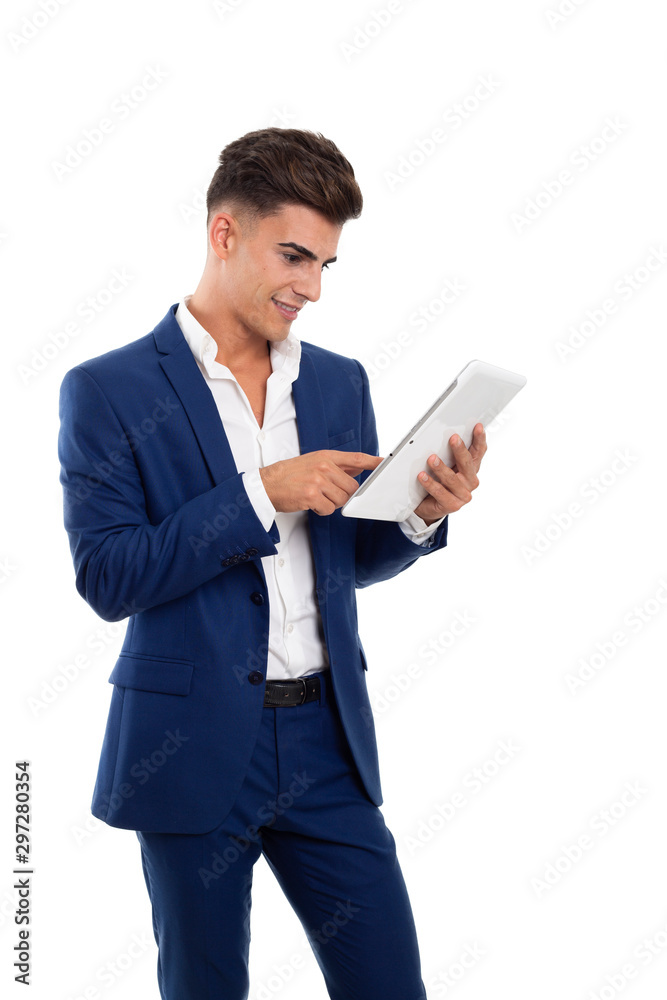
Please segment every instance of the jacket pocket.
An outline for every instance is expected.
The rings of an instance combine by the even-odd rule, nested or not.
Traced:
[[[183,696],[189,694],[194,666],[194,661],[133,653],[120,655],[108,680],[119,687]]]

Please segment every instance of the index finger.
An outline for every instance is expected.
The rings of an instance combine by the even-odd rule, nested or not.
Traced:
[[[364,470],[370,470],[375,469],[384,458],[364,453],[330,450],[326,453],[334,463],[344,471],[357,473]]]
[[[473,433],[473,438],[469,450],[475,459],[481,460],[487,449],[486,434],[484,427],[481,423],[477,423],[474,428]]]

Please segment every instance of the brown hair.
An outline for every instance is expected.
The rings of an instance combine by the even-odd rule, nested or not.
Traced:
[[[306,205],[318,211],[328,219],[341,226],[349,219],[357,218],[361,214],[363,199],[351,165],[334,143],[320,133],[290,128],[269,127],[250,132],[228,144],[220,153],[218,166],[207,191],[207,229],[216,211],[224,204],[238,214],[252,231],[258,219],[277,214],[286,203]]]

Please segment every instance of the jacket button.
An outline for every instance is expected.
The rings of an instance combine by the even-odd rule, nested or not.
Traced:
[[[248,557],[253,557],[257,555],[259,550],[255,547],[251,547],[246,550],[246,553]]]
[[[246,561],[251,557],[246,553],[248,552],[243,552],[236,557],[237,561]]]
[[[228,557],[229,558],[222,558],[221,561],[221,565],[226,567],[232,564],[232,559]]]
[[[253,592],[250,596],[250,598],[254,604],[258,605],[262,605],[264,602],[264,597],[261,593],[257,592]]]
[[[249,682],[255,685],[261,684],[263,682],[264,678],[262,673],[258,671],[252,671],[248,676]]]

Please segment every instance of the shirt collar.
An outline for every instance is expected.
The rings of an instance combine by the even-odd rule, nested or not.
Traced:
[[[195,358],[211,378],[235,378],[228,367],[215,361],[218,349],[217,343],[187,308],[192,295],[186,295],[180,302],[175,315],[184,336]],[[301,352],[301,341],[290,331],[284,341],[271,343],[270,350],[271,367],[274,372],[280,371],[291,383],[298,377]]]

